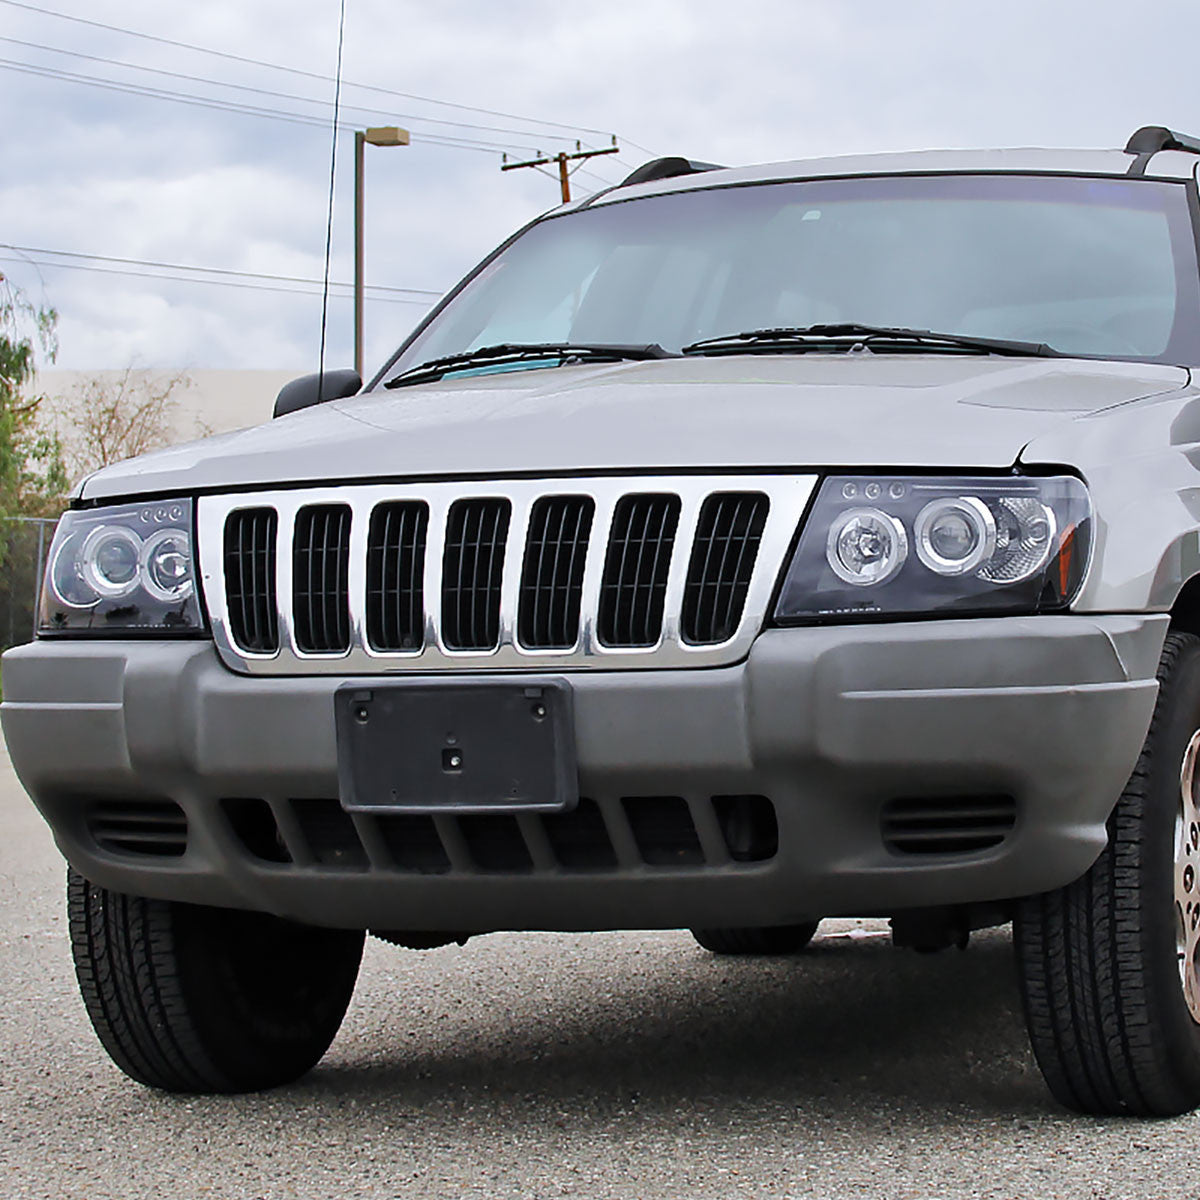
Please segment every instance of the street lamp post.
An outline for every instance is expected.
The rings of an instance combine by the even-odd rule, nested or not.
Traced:
[[[392,126],[369,128],[355,131],[355,225],[354,304],[354,367],[361,377],[363,369],[363,333],[364,219],[364,171],[365,145],[386,146],[402,146],[410,144],[409,130]]]

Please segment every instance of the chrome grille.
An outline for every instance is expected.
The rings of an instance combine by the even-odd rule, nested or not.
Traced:
[[[217,649],[234,670],[263,674],[378,674],[407,671],[653,668],[719,665],[743,658],[761,625],[816,477],[781,475],[607,477],[332,486],[199,498],[198,545],[201,574]]]

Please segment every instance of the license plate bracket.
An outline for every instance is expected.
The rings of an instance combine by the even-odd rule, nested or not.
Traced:
[[[410,683],[370,686],[344,684],[334,693],[340,800],[345,811],[427,813],[562,812],[578,804],[578,788],[570,689],[565,680],[539,680],[535,682]]]

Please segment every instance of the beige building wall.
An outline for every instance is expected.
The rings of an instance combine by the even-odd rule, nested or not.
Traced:
[[[178,405],[173,411],[174,441],[192,440],[206,429],[213,433],[227,432],[270,420],[275,397],[283,385],[304,372],[299,370],[228,370],[199,368],[195,369],[139,369],[131,372],[131,382],[143,381],[156,387],[176,376],[182,377],[182,383],[171,392]],[[39,372],[34,389],[52,398],[61,397],[68,400],[84,391],[91,380],[99,380],[105,385],[116,386],[125,374],[122,370],[83,371],[49,368]]]

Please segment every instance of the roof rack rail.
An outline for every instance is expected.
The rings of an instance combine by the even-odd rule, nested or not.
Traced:
[[[1135,155],[1155,153],[1166,150],[1174,150],[1200,154],[1200,138],[1174,131],[1162,126],[1144,126],[1136,131],[1130,138],[1125,148],[1126,153]]]
[[[669,178],[715,170],[723,169],[720,165],[676,156],[668,156],[652,160],[635,169],[617,186],[624,187]]]
[[[1136,131],[1130,138],[1125,148],[1125,153],[1136,156],[1127,173],[1130,176],[1143,176],[1151,158],[1158,152],[1168,150],[1200,154],[1200,138],[1180,133],[1161,126],[1144,126]]]

